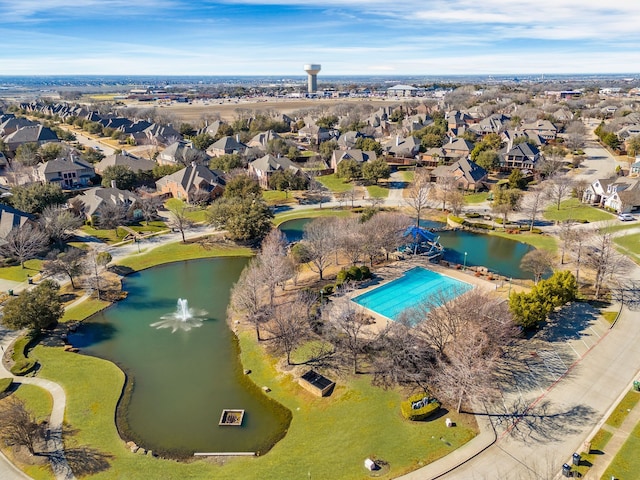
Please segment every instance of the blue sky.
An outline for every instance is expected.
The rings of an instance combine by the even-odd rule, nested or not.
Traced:
[[[327,0],[314,3],[303,0],[0,0],[0,75],[116,74],[201,75],[303,75],[303,63],[322,63],[322,75],[379,75],[516,74],[569,73],[631,73],[640,71],[640,1],[636,0],[439,0]]]

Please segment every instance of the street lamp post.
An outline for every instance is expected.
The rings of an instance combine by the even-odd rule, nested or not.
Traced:
[[[466,270],[467,254],[466,250],[464,253],[464,261],[463,270]]]

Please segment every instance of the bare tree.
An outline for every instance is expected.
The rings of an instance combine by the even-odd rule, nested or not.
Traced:
[[[102,279],[102,275],[108,265],[111,261],[112,257],[109,253],[105,251],[91,250],[86,256],[86,263],[85,267],[86,271],[90,272],[86,280],[89,287],[96,290],[99,300],[102,299],[102,290],[103,284]]]
[[[416,170],[413,183],[407,192],[406,201],[416,214],[416,225],[419,225],[421,218],[422,211],[429,207],[431,196],[432,196],[431,191],[433,184],[429,182],[428,174],[421,170],[420,171]]]
[[[40,221],[44,229],[48,234],[52,241],[60,246],[64,242],[73,235],[73,231],[82,226],[84,222],[83,218],[75,214],[73,210],[61,205],[47,206],[41,214]]]
[[[147,226],[149,222],[155,219],[157,215],[158,210],[162,205],[162,201],[160,197],[154,196],[141,196],[138,203],[139,207]]]
[[[126,222],[128,207],[123,203],[119,202],[113,203],[104,201],[98,210],[97,222],[99,227],[106,230],[112,229],[117,230],[118,226],[122,225]]]
[[[557,210],[560,210],[560,206],[562,201],[570,195],[572,191],[573,183],[572,179],[567,175],[559,175],[552,177],[548,184],[548,190],[550,198],[553,200],[557,207]]]
[[[260,259],[263,272],[264,282],[269,292],[270,306],[273,307],[276,286],[282,285],[284,289],[284,283],[292,277],[294,268],[291,260],[287,255],[287,241],[285,235],[278,229],[273,229],[265,238],[263,241],[260,254]]]
[[[304,229],[303,242],[311,269],[319,274],[321,281],[323,277],[324,270],[331,264],[331,255],[336,247],[333,241],[333,236],[330,231],[330,225],[333,220],[328,217],[322,217],[314,220],[306,225]]]
[[[547,195],[546,186],[545,184],[540,184],[539,186],[530,188],[524,197],[523,202],[523,209],[528,213],[530,230],[532,232],[538,215],[544,207],[544,203]]]
[[[38,423],[30,412],[26,408],[25,404],[16,397],[12,396],[4,402],[0,408],[0,437],[7,445],[22,446],[26,447],[30,454],[36,455],[36,446],[42,443],[44,439],[45,428],[43,424]]]
[[[87,268],[85,256],[86,252],[78,248],[71,247],[65,252],[60,252],[56,250],[49,253],[46,260],[43,265],[43,270],[45,274],[53,276],[58,275],[64,275],[68,277],[71,283],[73,290],[77,288],[75,284],[74,279],[86,273]]]
[[[234,311],[244,315],[247,320],[254,325],[257,340],[262,341],[260,329],[261,324],[264,323],[269,311],[268,306],[264,304],[264,286],[263,281],[265,274],[260,259],[257,257],[250,261],[248,265],[244,268],[237,282],[232,288],[229,307]]]
[[[554,257],[548,250],[536,249],[530,251],[526,254],[523,257],[520,264],[521,269],[532,273],[534,277],[534,283],[537,284],[544,274],[552,270],[554,262]]]
[[[458,190],[450,192],[448,201],[449,203],[449,207],[454,216],[458,216],[462,210],[465,203],[464,196],[462,192]]]
[[[359,261],[362,254],[364,245],[370,233],[373,234],[373,232],[365,232],[362,223],[360,223],[357,217],[340,218],[338,222],[340,231],[336,230],[338,237],[336,243],[352,265],[354,265]]]
[[[431,192],[436,200],[442,203],[442,210],[446,210],[446,205],[450,202],[452,194],[457,191],[457,181],[454,176],[449,174],[438,177],[434,190]]]
[[[309,324],[306,317],[305,305],[294,300],[278,306],[277,306],[266,327],[271,336],[269,339],[272,345],[279,351],[283,352],[286,356],[287,365],[292,365],[291,358],[291,352],[304,340],[309,331]]]
[[[585,264],[594,271],[595,278],[594,281],[595,298],[598,299],[602,288],[606,281],[615,281],[629,272],[631,265],[630,261],[625,257],[616,251],[611,233],[599,232],[593,236],[588,249],[586,253]]]
[[[574,181],[573,188],[573,194],[578,200],[582,201],[585,192],[590,185],[589,181],[583,178]]]
[[[586,135],[586,128],[583,122],[579,120],[575,120],[568,124],[565,130],[565,144],[569,149],[574,150],[582,149],[585,145]]]
[[[18,259],[23,269],[25,261],[35,257],[45,250],[48,244],[49,239],[47,233],[37,226],[30,223],[25,223],[24,225],[12,229],[7,235],[4,242],[0,247],[0,254],[6,257],[12,257]]]
[[[339,351],[347,356],[351,365],[354,375],[359,372],[358,365],[358,361],[360,357],[364,352],[366,346],[372,341],[370,332],[366,330],[369,320],[366,314],[353,302],[345,294],[337,298],[323,313],[326,317],[326,323],[332,326],[333,330],[332,338],[334,343]]]
[[[188,216],[189,207],[185,202],[179,201],[177,202],[172,202],[168,205],[169,215],[168,224],[171,228],[179,231],[181,235],[183,243],[186,243],[185,232],[189,229],[193,227],[194,223]]]

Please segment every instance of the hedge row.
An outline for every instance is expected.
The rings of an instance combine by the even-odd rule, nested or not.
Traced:
[[[32,371],[36,367],[37,362],[28,358],[26,354],[27,351],[33,343],[37,341],[38,337],[37,335],[28,334],[19,338],[14,342],[12,358],[14,363],[10,370],[13,375],[22,376]]]
[[[359,281],[368,279],[372,277],[369,267],[364,265],[362,266],[353,266],[348,269],[341,269],[337,276],[335,284],[323,286],[322,293],[326,296],[331,294],[345,283],[349,281]]]

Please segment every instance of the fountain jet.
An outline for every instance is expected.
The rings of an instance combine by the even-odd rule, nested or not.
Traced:
[[[173,333],[178,330],[189,331],[193,328],[201,327],[204,319],[203,317],[208,313],[205,311],[196,311],[189,308],[187,299],[179,298],[177,301],[176,311],[162,316],[161,321],[153,323],[150,326],[160,329],[165,328],[171,328]]]

